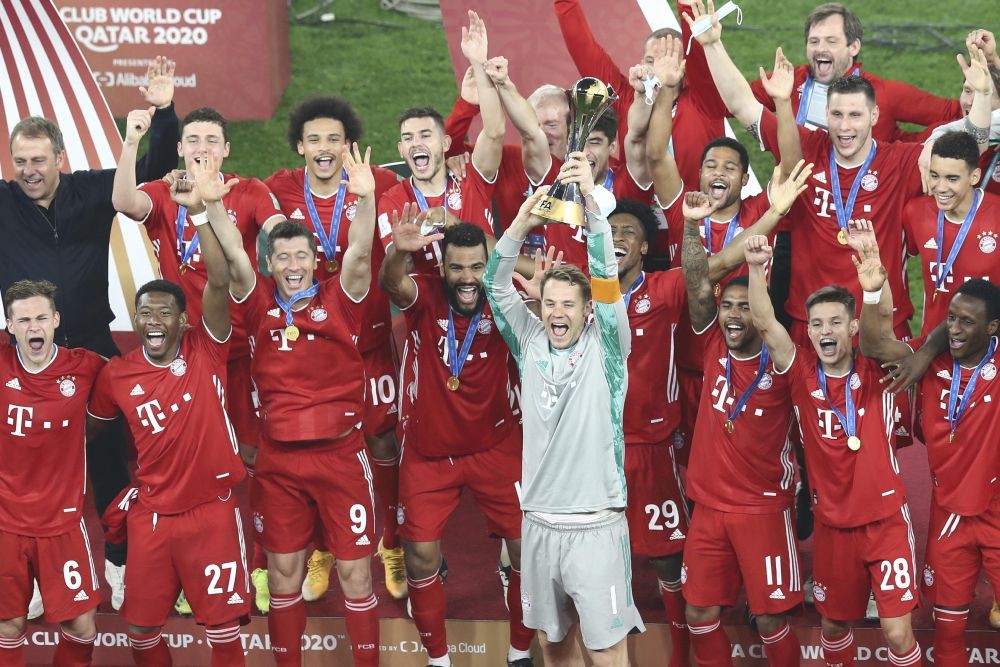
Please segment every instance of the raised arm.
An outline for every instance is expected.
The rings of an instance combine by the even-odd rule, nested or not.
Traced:
[[[654,60],[653,67],[655,77],[660,81],[661,86],[652,105],[646,144],[646,157],[654,187],[655,194],[661,205],[666,206],[675,200],[683,188],[683,183],[675,160],[670,150],[674,105],[679,95],[685,71],[685,64],[681,54],[664,49],[664,55]]]
[[[910,347],[892,337],[885,336],[879,311],[879,304],[883,287],[886,281],[887,273],[880,259],[878,246],[870,237],[859,243],[859,255],[851,257],[857,270],[859,282],[864,292],[860,321],[859,341],[861,353],[867,357],[885,361],[898,359],[910,353]]]
[[[507,59],[501,56],[493,58],[487,63],[486,71],[496,88],[502,108],[521,137],[522,150],[529,144],[533,144],[531,152],[543,155],[546,159],[546,168],[548,163],[549,153],[547,139],[539,124],[535,111],[527,101],[520,94],[516,86],[510,78]]]
[[[160,55],[150,63],[147,69],[147,86],[138,89],[148,105],[155,107],[150,128],[147,154],[140,159],[135,168],[135,175],[138,183],[149,182],[163,177],[177,166],[178,157],[176,148],[180,138],[179,120],[173,106],[175,63]]]
[[[488,47],[486,25],[474,11],[469,10],[469,26],[463,27],[461,45],[463,53],[470,63],[476,82],[483,127],[475,143],[472,155],[473,166],[488,180],[492,181],[497,175],[502,155],[502,148],[505,129],[505,120],[496,88],[486,70]]]
[[[139,144],[142,138],[150,128],[155,107],[130,111],[126,120],[126,133],[115,174],[112,195],[112,204],[116,210],[134,220],[141,221],[147,217],[152,207],[150,197],[137,189],[136,174],[136,156]]]
[[[776,369],[783,372],[790,366],[794,358],[795,346],[788,332],[777,320],[768,291],[765,266],[772,260],[773,252],[766,236],[756,235],[746,239],[744,246],[744,256],[749,269],[749,284],[748,288],[751,316],[755,327],[759,332],[768,348]]]
[[[625,154],[627,170],[637,184],[644,188],[648,187],[652,182],[646,157],[646,144],[652,107],[646,100],[643,81],[653,77],[652,69],[649,65],[640,64],[632,67],[629,72],[630,84],[636,92],[628,111],[627,120],[628,129],[625,136],[623,149]]]
[[[199,247],[207,274],[207,282],[203,291],[202,310],[202,317],[204,324],[216,340],[223,341],[227,340],[232,330],[230,308],[230,277],[227,260],[214,230],[214,225],[205,220],[201,224],[192,216],[199,234]],[[231,224],[226,215],[226,223]],[[176,188],[176,183],[171,187]]]
[[[472,122],[479,113],[479,102],[478,91],[475,76],[472,67],[467,67],[460,88],[460,95],[456,100],[449,115],[445,119],[445,132],[451,139],[451,144],[447,152],[446,157],[453,157],[472,150],[468,136]]]
[[[973,101],[965,121],[965,131],[974,137],[979,145],[981,154],[988,147],[991,119],[991,111],[993,92],[993,82],[989,72],[986,55],[977,45],[971,44],[969,48],[970,61],[967,65],[961,53],[957,55],[958,61],[963,70],[965,81],[974,91]]]
[[[699,231],[700,222],[717,208],[707,194],[699,192],[687,192],[684,197],[683,212],[685,223],[682,244],[682,264],[686,285],[691,323],[695,331],[702,332],[717,315],[717,306],[709,273],[709,263]]]
[[[365,297],[371,286],[372,279],[371,260],[376,218],[375,181],[370,164],[371,147],[366,148],[363,160],[356,142],[350,149],[345,146],[342,153],[342,162],[348,177],[348,192],[357,196],[357,212],[349,227],[348,234],[348,246],[344,253],[343,265],[340,277],[341,285],[348,296],[357,301]]]
[[[782,181],[790,176],[794,166],[802,160],[801,142],[791,100],[794,84],[794,66],[784,55],[782,49],[778,47],[775,54],[774,68],[769,78],[763,67],[759,68],[760,81],[767,92],[774,100],[778,131],[777,136],[781,170],[779,179],[771,180],[775,183]]]
[[[392,302],[401,310],[412,306],[418,295],[416,283],[408,273],[409,259],[411,253],[418,251],[425,245],[443,239],[443,233],[436,233],[425,236],[421,232],[421,224],[427,213],[422,211],[418,216],[418,206],[407,202],[401,213],[394,210],[392,225],[392,244],[388,249],[379,274],[379,285],[387,294]]]

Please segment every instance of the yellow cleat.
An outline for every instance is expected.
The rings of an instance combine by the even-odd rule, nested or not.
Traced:
[[[1000,629],[1000,601],[995,599],[992,608],[989,613],[989,623],[992,628],[996,629]]]
[[[408,596],[403,550],[401,546],[394,549],[385,549],[380,539],[378,546],[377,555],[382,561],[385,572],[385,581],[387,590],[393,598],[399,600]]]
[[[187,600],[183,590],[182,590],[174,606],[176,613],[183,615],[192,615],[192,608]]]
[[[268,573],[266,569],[258,568],[251,573],[251,578],[255,591],[255,604],[259,611],[263,613],[268,613],[270,605],[270,597],[268,581]]]
[[[317,600],[325,594],[329,586],[330,573],[335,563],[335,557],[329,552],[314,550],[307,563],[307,573],[302,585],[302,595],[304,600],[308,602]]]

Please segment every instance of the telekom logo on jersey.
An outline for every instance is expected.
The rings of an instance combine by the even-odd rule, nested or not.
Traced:
[[[286,329],[282,328],[280,329],[270,329],[269,333],[272,340],[279,343],[277,350],[285,352],[293,350],[293,347],[288,343],[292,342],[286,335]],[[301,338],[306,341],[311,341],[315,339],[315,334],[307,334]],[[254,337],[250,336],[250,341],[251,349],[253,349],[255,344]],[[356,345],[358,341],[358,336],[352,335],[351,338]]]
[[[152,433],[156,434],[165,430],[164,426],[167,416],[168,410],[164,410],[156,398],[145,403],[140,404],[136,406],[136,411],[142,426],[152,429]],[[182,404],[174,403],[169,406],[169,413],[178,413]],[[191,402],[192,398],[189,393],[184,393],[182,397],[183,403]]]
[[[19,437],[27,437],[26,429],[30,429],[34,426],[38,428],[35,424],[34,415],[34,408],[27,406],[22,406],[13,404],[9,404],[7,421],[8,425],[13,427],[11,435]],[[53,428],[67,428],[71,425],[69,419],[54,424],[50,421],[42,421],[39,427],[45,430],[49,430]]]

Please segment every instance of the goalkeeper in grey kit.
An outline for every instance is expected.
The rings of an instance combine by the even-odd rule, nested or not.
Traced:
[[[537,256],[534,280],[523,284],[530,295],[540,300],[541,319],[528,310],[512,283],[513,269],[527,231],[545,221],[529,213],[546,188],[529,197],[492,252],[483,281],[495,319],[520,369],[524,436],[521,489],[522,527],[522,602],[525,626],[537,629],[547,663],[569,660],[580,650],[573,634],[578,619],[591,660],[598,666],[627,665],[626,635],[645,630],[632,596],[624,466],[623,408],[627,387],[626,359],[631,345],[629,324],[617,277],[617,264],[607,215],[615,208],[615,197],[603,187],[596,187],[584,153],[572,153],[558,174],[562,182],[576,182],[584,197],[590,279],[578,268],[567,265],[541,272],[541,258]]]

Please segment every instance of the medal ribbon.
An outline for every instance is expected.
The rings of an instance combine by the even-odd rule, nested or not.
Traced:
[[[827,388],[827,379],[821,363],[818,359],[817,364],[817,371],[820,388],[827,400],[828,404],[838,420],[844,432],[848,438],[852,437],[856,435],[856,415],[853,398],[853,391],[851,385],[851,381],[855,373],[855,367],[853,361],[850,373],[847,375],[845,383],[845,401],[846,415],[839,410],[830,397]]]
[[[636,279],[623,297],[625,304],[626,310],[628,309],[632,295],[640,286],[643,282],[644,278],[644,271],[640,271],[640,272]]]
[[[304,170],[304,197],[311,220],[319,238],[325,254],[328,260],[336,259],[336,247],[342,213],[345,201],[347,188],[347,172],[342,167],[341,178],[336,197],[329,234],[327,232],[318,214],[309,184],[308,170]]]
[[[983,367],[989,362],[996,350],[998,341],[996,337],[992,337],[987,351],[976,367],[964,391],[959,394],[961,375],[961,367],[957,360],[953,361],[953,366],[948,407],[948,419],[952,433],[956,430],[962,417],[969,405],[969,401],[973,393],[978,378]]]
[[[181,266],[188,265],[190,260],[199,247],[200,242],[197,230],[192,239],[186,246],[183,239],[185,223],[187,216],[187,211],[186,207],[181,205],[178,209],[176,221],[177,249],[181,262]]]
[[[428,204],[425,196],[416,186],[411,176],[410,183],[420,211],[424,211],[428,209]],[[449,210],[448,196],[451,186],[451,180],[450,175],[446,174],[446,183],[443,198],[443,206],[445,210],[445,219],[447,219],[447,214]]]
[[[1000,146],[997,146],[994,156],[982,179],[980,187],[984,192],[994,173],[1000,164]]]
[[[319,287],[319,281],[314,278],[312,286],[304,290],[294,293],[287,302],[283,300],[277,289],[275,289],[274,296],[276,301],[281,309],[285,312],[286,326],[291,326],[293,322],[293,309],[294,304],[304,299],[310,299],[318,293]]]
[[[603,185],[609,192],[613,192],[615,176],[613,171],[609,166]]]
[[[949,274],[965,241],[978,208],[980,196],[980,190],[973,188],[973,202],[962,223],[944,265],[941,264],[944,243],[945,213],[939,210],[937,221],[937,242],[936,259],[938,274],[935,280],[935,288],[940,290]]]
[[[758,369],[755,378],[749,386],[739,398],[733,408],[732,412],[727,411],[727,417],[730,422],[734,422],[741,413],[745,405],[756,390],[766,370],[769,360],[769,351],[766,344],[762,344]],[[732,361],[731,354],[727,352],[726,367],[725,367],[727,387],[732,388],[731,375],[731,367]]]
[[[739,212],[728,222],[723,247],[729,244],[735,236],[736,232],[739,227]],[[710,216],[703,219],[706,253],[710,257],[714,254],[712,250],[711,235],[712,226]]]
[[[835,149],[831,145],[829,153],[829,172],[832,184],[832,191],[839,228],[846,234],[849,221],[853,211],[862,180],[875,158],[877,150],[877,143],[873,140],[870,152],[856,174],[850,190],[846,204],[843,200],[838,169],[835,157]]]
[[[476,335],[482,314],[482,308],[478,309],[470,319],[466,335],[463,341],[460,354],[457,352],[456,335],[453,310],[449,305],[449,324],[447,332],[447,340],[449,359],[449,366],[451,374],[455,379],[459,377]]]
[[[808,110],[811,100],[812,89],[815,83],[811,74],[807,74],[800,99],[800,103],[798,111],[796,115],[796,125],[804,125],[806,121]],[[851,71],[850,76],[860,76],[860,68],[856,67]]]

